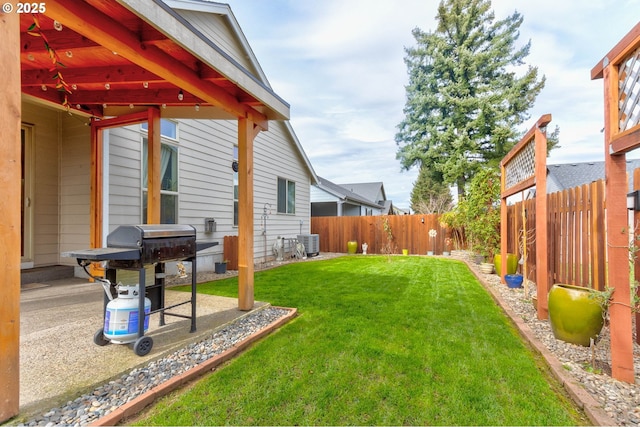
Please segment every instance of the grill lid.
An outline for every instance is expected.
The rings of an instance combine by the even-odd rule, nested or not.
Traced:
[[[145,240],[152,239],[168,239],[182,237],[191,237],[195,239],[196,235],[196,231],[194,227],[190,225],[172,224],[146,224],[144,225],[125,225],[117,227],[114,231],[107,236],[107,247],[139,248],[143,246]]]

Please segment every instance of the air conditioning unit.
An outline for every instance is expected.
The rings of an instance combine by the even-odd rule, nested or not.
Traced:
[[[303,234],[297,236],[298,241],[304,245],[305,251],[307,256],[314,256],[319,254],[319,234]]]

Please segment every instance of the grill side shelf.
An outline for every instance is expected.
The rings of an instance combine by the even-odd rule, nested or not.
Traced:
[[[139,249],[108,247],[110,248],[100,248],[77,250],[61,253],[61,257],[67,257],[76,258],[79,260],[102,261],[119,260],[137,260],[141,258],[141,253]]]

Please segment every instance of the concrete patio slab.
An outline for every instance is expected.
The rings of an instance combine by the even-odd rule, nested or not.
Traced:
[[[63,404],[135,368],[162,357],[190,343],[199,341],[224,325],[249,313],[237,309],[237,299],[197,294],[197,332],[190,333],[190,320],[165,315],[166,326],[159,326],[159,314],[152,315],[147,333],[153,340],[153,347],[150,353],[142,358],[133,352],[130,344],[109,344],[103,347],[94,344],[93,337],[96,331],[102,327],[103,317],[103,288],[98,284],[81,279],[66,279],[27,286],[21,293],[20,376],[20,417]],[[165,306],[190,299],[190,294],[167,289]],[[185,304],[170,311],[190,315],[190,304]],[[264,307],[266,303],[256,302],[254,310]]]

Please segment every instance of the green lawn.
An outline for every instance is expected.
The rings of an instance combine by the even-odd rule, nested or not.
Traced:
[[[509,321],[463,263],[434,257],[393,257],[392,261],[380,256],[351,256],[331,260],[291,264],[255,274],[255,299],[276,305],[298,308],[300,316],[184,392],[178,392],[162,400],[137,421],[143,425],[567,425],[586,424],[585,419],[546,372],[544,364],[523,342]],[[237,278],[198,285],[198,292],[237,297]]]

